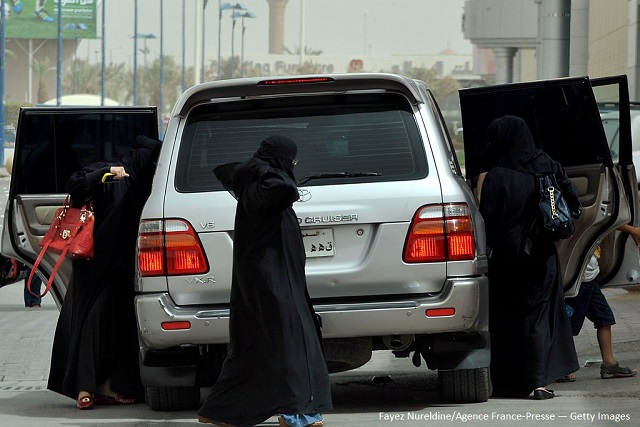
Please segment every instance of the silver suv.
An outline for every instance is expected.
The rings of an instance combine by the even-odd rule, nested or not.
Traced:
[[[429,369],[438,370],[439,389],[442,399],[459,402],[482,402],[490,397],[487,264],[483,224],[471,192],[463,176],[438,107],[425,83],[395,75],[381,74],[346,74],[311,77],[232,80],[202,84],[186,91],[175,105],[165,136],[152,193],[143,211],[139,232],[136,310],[140,332],[142,377],[147,391],[147,403],[155,410],[174,410],[198,405],[200,387],[214,383],[229,340],[228,327],[235,200],[211,172],[217,165],[249,159],[263,138],[275,134],[288,136],[298,144],[298,163],[295,170],[300,198],[294,205],[302,231],[307,256],[306,271],[310,295],[322,322],[326,358],[331,373],[354,369],[370,360],[372,351],[389,351],[419,366],[424,358]]]

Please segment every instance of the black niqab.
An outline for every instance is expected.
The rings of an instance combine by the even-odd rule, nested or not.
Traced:
[[[487,173],[481,191],[480,207],[491,252],[489,267],[489,327],[491,335],[491,373],[495,396],[526,397],[536,388],[546,386],[560,377],[579,369],[569,322],[564,309],[563,286],[559,261],[554,242],[544,235],[533,236],[534,254],[529,256],[522,250],[524,238],[528,233],[536,216],[538,196],[534,174],[553,172],[567,200],[578,204],[577,195],[562,166],[536,147],[526,123],[518,117],[506,116],[494,121],[488,129],[487,136],[493,167]]]
[[[95,392],[105,380],[110,379],[112,390],[126,396],[144,398],[138,365],[138,341],[134,305],[135,248],[141,211],[151,190],[151,183],[160,149],[161,142],[140,135],[133,150],[117,163],[96,162],[72,174],[67,183],[67,189],[75,206],[91,200],[95,214],[94,237],[94,258],[90,260],[73,260],[73,272],[57,324],[53,345],[48,385],[49,389],[75,399],[79,391]],[[108,184],[101,184],[101,179],[111,166],[124,166],[130,177]]]
[[[262,141],[258,150],[254,153],[253,157],[266,161],[272,167],[286,171],[291,178],[295,180],[293,173],[293,161],[295,160],[297,153],[297,145],[290,139],[284,136],[278,135],[273,135],[266,138]]]
[[[504,167],[531,174],[541,173],[545,171],[552,171],[551,163],[552,161],[544,152],[536,148],[536,144],[529,128],[526,123],[522,118],[514,116],[504,116],[493,121],[487,131],[486,139],[488,144],[491,163],[497,166]]]
[[[246,426],[257,425],[277,413],[296,414],[311,414],[332,409],[329,378],[322,349],[319,328],[307,289],[305,274],[305,250],[299,225],[292,205],[298,198],[292,162],[296,154],[296,144],[286,137],[272,136],[264,139],[254,157],[244,162],[219,166],[213,171],[227,189],[231,189],[238,201],[236,211],[234,231],[232,283],[230,301],[230,350],[219,377],[199,411],[199,415],[233,425]]]

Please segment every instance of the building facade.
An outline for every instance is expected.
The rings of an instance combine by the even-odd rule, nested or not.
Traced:
[[[467,0],[464,10],[464,36],[471,41],[477,49],[488,49],[492,52],[495,63],[494,82],[499,83],[586,74],[592,77],[621,74],[626,74],[629,78],[631,100],[640,100],[640,29],[638,24],[640,15],[640,0]]]

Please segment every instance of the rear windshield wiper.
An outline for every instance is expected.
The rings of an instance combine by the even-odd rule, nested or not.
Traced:
[[[374,172],[339,172],[335,173],[322,173],[307,175],[302,179],[298,183],[298,185],[302,185],[310,181],[316,179],[337,178],[350,177],[356,177],[382,176],[382,173]]]

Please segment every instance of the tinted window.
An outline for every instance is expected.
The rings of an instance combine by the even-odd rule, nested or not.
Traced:
[[[128,111],[118,110],[96,112],[72,110],[33,109],[21,111],[18,129],[18,143],[15,156],[12,189],[21,194],[50,193],[66,193],[65,186],[70,175],[84,166],[99,161],[116,161],[133,146],[136,136],[142,134],[157,139],[157,123],[155,109]]]
[[[189,116],[182,138],[176,177],[177,191],[190,192],[223,190],[222,185],[211,172],[217,165],[249,159],[257,149],[262,139],[275,134],[288,136],[298,144],[298,163],[294,171],[298,180],[314,174],[374,172],[379,176],[321,179],[310,180],[306,185],[329,185],[334,184],[417,179],[426,176],[427,170],[424,149],[411,108],[404,97],[388,94],[321,96],[243,101],[203,105],[194,109]]]
[[[586,78],[553,82],[533,82],[464,90],[460,91],[465,145],[465,156],[467,176],[471,178],[487,170],[485,131],[493,120],[504,115],[513,115],[522,117],[527,123],[532,133],[537,146],[565,166],[601,163],[612,164],[609,150],[596,102],[589,82]]]

